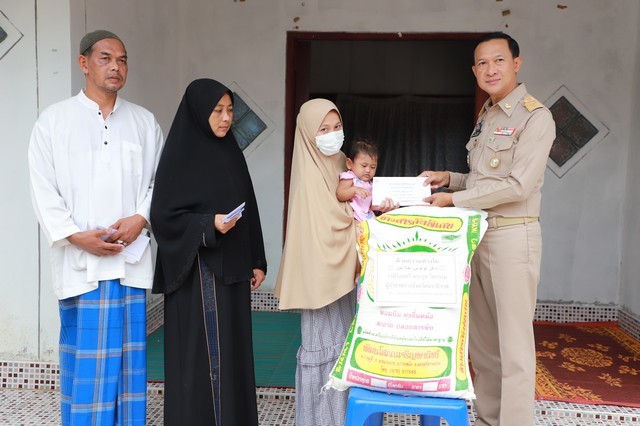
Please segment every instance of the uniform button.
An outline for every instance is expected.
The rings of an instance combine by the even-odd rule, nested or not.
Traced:
[[[107,145],[109,143],[106,141],[104,141],[104,145]]]

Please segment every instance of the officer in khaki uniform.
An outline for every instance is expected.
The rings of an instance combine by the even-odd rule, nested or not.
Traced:
[[[521,64],[518,44],[505,33],[491,33],[480,39],[474,53],[473,71],[480,87],[490,96],[480,112],[476,126],[467,145],[470,172],[466,174],[447,172],[426,171],[421,174],[432,188],[447,187],[455,192],[437,192],[425,200],[435,206],[456,206],[487,210],[489,227],[472,260],[472,281],[470,291],[470,354],[475,375],[474,382],[477,398],[475,405],[478,416],[477,425],[506,426],[527,426],[533,424],[535,380],[535,346],[532,323],[537,297],[542,245],[539,218],[542,187],[547,158],[555,137],[555,125],[550,111],[528,93],[523,83],[518,85],[516,76]]]

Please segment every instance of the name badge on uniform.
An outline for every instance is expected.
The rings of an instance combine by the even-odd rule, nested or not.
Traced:
[[[512,136],[516,129],[511,127],[498,127],[493,133],[494,135],[505,136]]]
[[[481,122],[477,124],[471,136],[469,137],[473,138],[476,137],[480,135],[482,131],[482,122]]]

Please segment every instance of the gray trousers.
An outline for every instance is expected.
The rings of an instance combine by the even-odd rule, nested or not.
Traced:
[[[354,290],[331,304],[322,308],[313,310],[301,310],[301,346],[298,351],[297,358],[296,383],[296,426],[344,426],[345,420],[348,392],[332,389],[320,390],[329,380],[329,375],[341,353],[348,331],[355,314],[356,295]]]

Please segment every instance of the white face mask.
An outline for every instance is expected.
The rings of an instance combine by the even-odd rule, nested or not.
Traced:
[[[344,138],[344,134],[343,130],[333,132],[316,136],[315,138],[318,149],[326,156],[330,156],[335,154],[339,152],[343,144]]]

